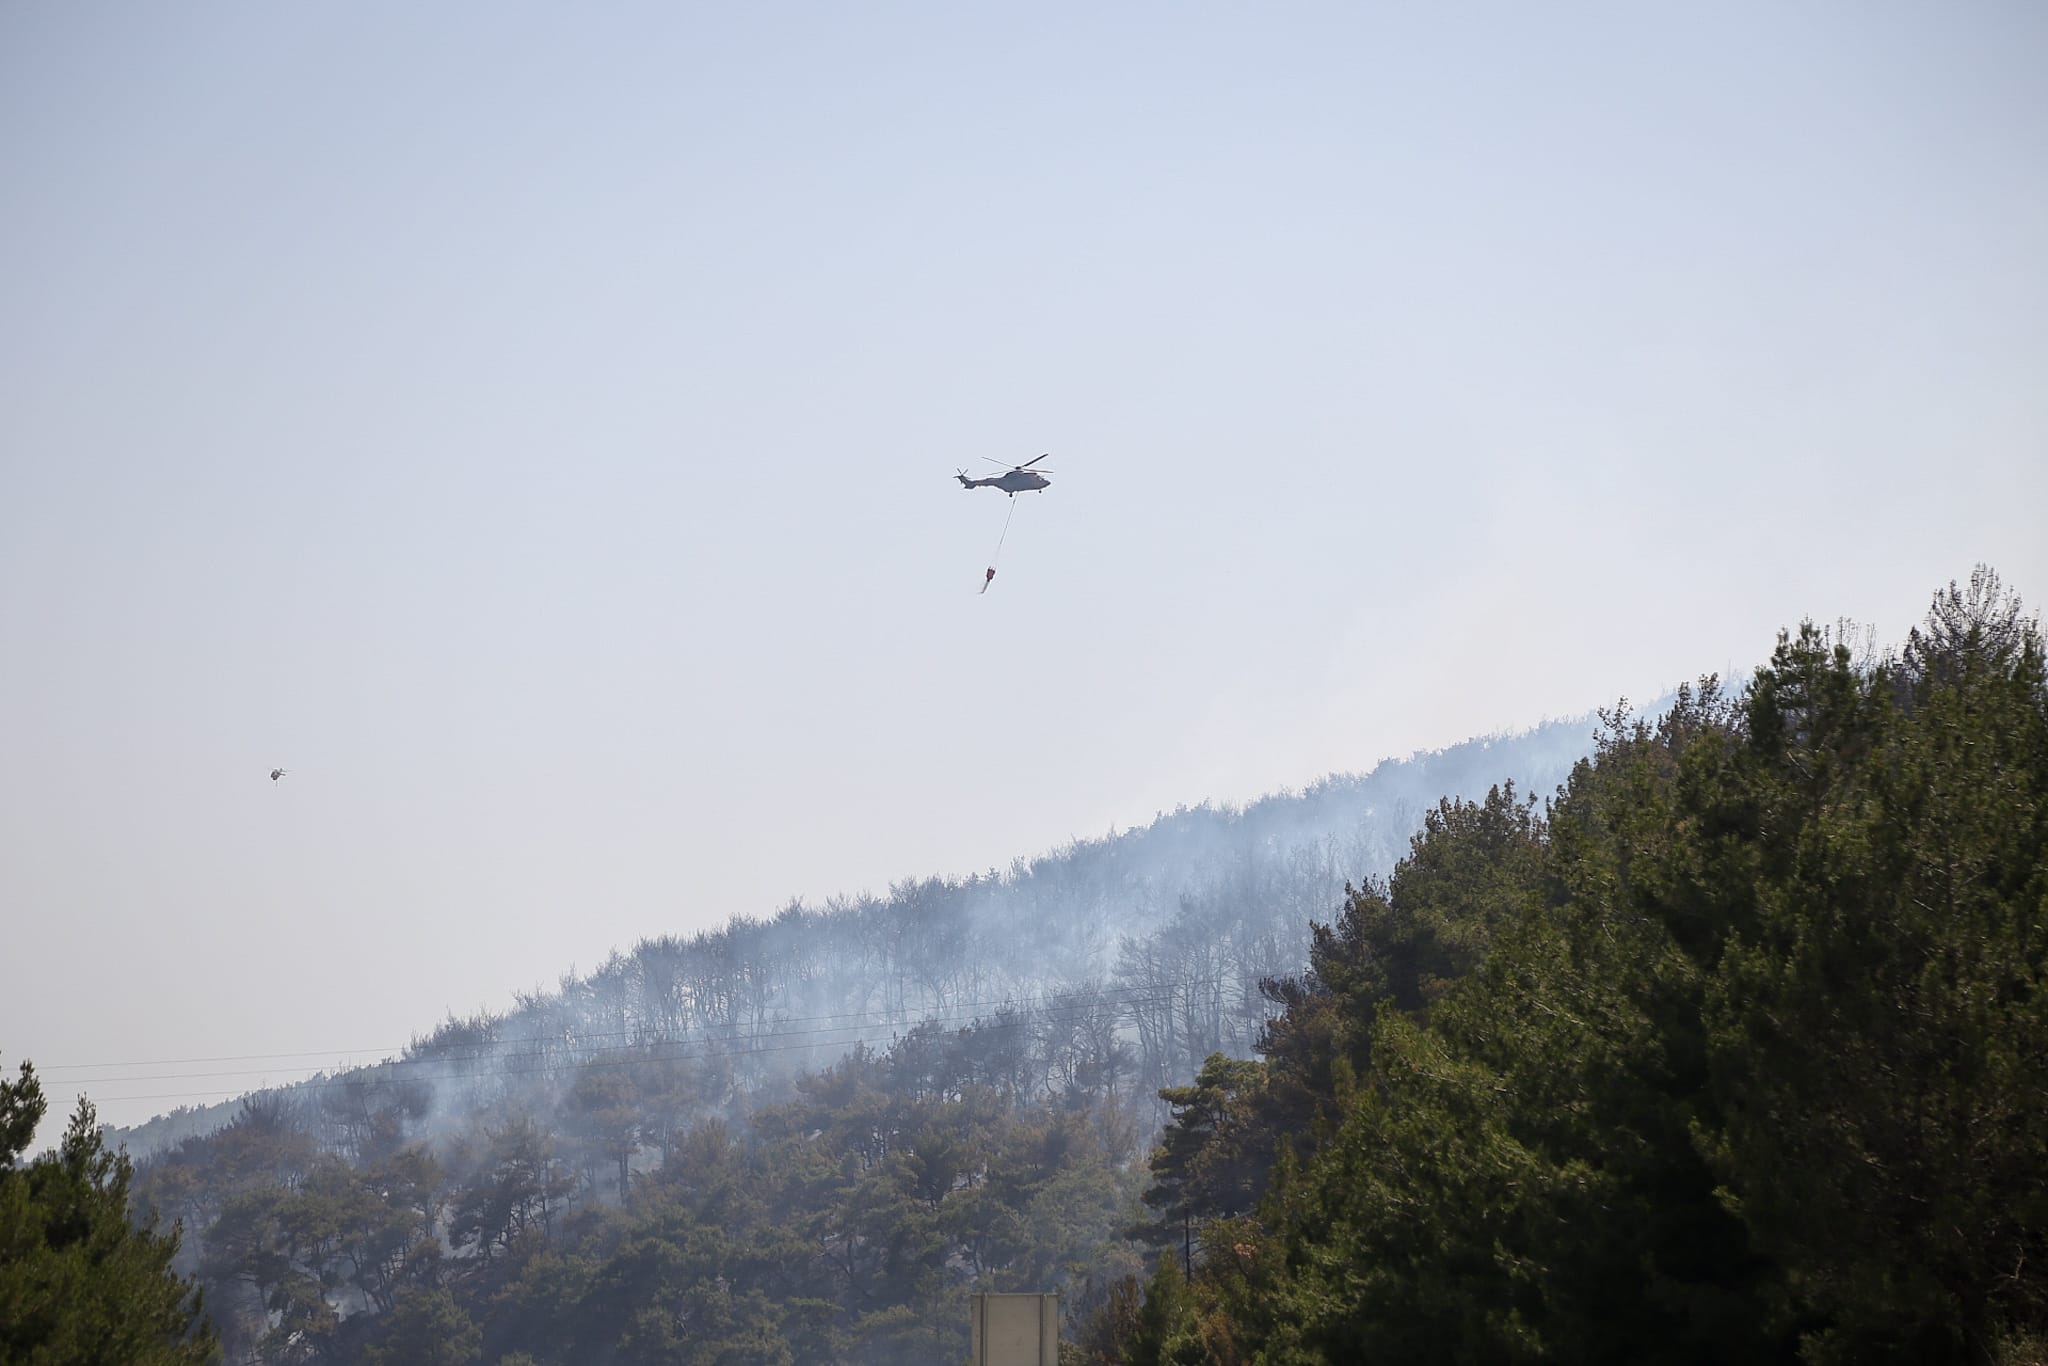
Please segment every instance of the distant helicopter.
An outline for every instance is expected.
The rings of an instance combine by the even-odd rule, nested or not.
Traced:
[[[1045,472],[1035,471],[1029,468],[1048,457],[1047,453],[1019,465],[1008,467],[1003,475],[980,479],[970,479],[965,470],[959,471],[956,476],[963,486],[970,489],[980,487],[996,487],[1014,497],[1017,492],[1045,489],[1051,483],[1045,476]],[[1003,462],[984,457],[990,463],[1002,464]]]
[[[277,767],[270,771],[270,779],[274,782],[278,780],[289,771],[282,767]]]

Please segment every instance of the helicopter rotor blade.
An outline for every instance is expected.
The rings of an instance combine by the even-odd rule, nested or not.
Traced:
[[[988,463],[993,463],[1007,469],[1016,467],[1005,462],[987,457],[980,457]]]
[[[1019,469],[1026,469],[1035,464],[1039,461],[1049,457],[1049,453],[1044,453],[1023,464],[1015,467]]]

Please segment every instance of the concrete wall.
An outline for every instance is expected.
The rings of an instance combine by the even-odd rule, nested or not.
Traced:
[[[977,1294],[972,1296],[972,1366],[1058,1366],[1058,1297],[1056,1293],[1038,1294]]]

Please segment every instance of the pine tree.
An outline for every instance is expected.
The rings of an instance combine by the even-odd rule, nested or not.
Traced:
[[[1125,1366],[1205,1366],[1211,1359],[1201,1339],[1194,1298],[1174,1252],[1170,1251],[1162,1255],[1157,1271],[1147,1285],[1142,1306],[1138,1310],[1134,1329],[1124,1348]]]
[[[172,1270],[180,1232],[157,1232],[153,1219],[132,1223],[128,1201],[132,1170],[126,1154],[107,1151],[92,1105],[82,1099],[56,1151],[24,1164],[20,1161],[48,1105],[30,1064],[23,1062],[17,1082],[0,1082],[0,1360],[63,1364],[117,1362],[139,1366],[198,1366],[216,1359],[216,1340],[204,1323],[199,1292]]]
[[[1818,1322],[1806,1354],[1815,1361],[1981,1361],[2008,1335],[2038,1332],[2048,1320],[2048,1280],[2041,1269],[2048,1209],[2048,936],[2048,677],[2039,630],[1982,570],[1965,593],[1951,585],[1900,657],[1872,670],[1856,669],[1847,650],[1812,628],[1785,640],[1751,692],[1746,777],[1761,817],[1754,925],[1727,952],[1708,1003],[1716,1090],[1727,1119],[1713,1154],[1746,1222],[1787,1267],[1800,1303]]]

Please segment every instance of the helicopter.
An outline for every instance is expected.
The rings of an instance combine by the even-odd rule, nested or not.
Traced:
[[[1005,474],[981,479],[970,479],[965,470],[959,470],[956,476],[965,488],[994,487],[1001,489],[1013,497],[1019,492],[1045,489],[1051,481],[1045,477],[1045,472],[1033,470],[1029,467],[1048,457],[1047,453],[1019,465],[1007,467]],[[1002,464],[1003,462],[984,457],[990,463]]]

